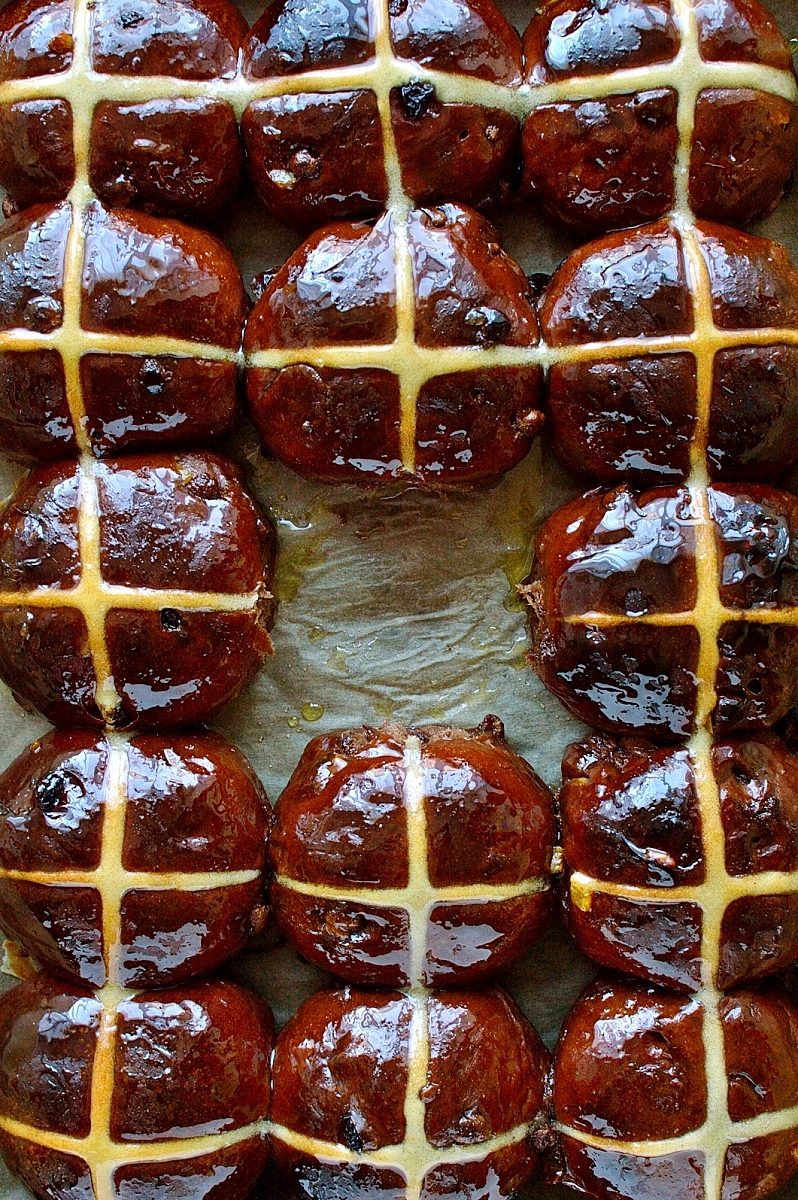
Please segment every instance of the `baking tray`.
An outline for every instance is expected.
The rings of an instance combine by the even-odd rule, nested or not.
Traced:
[[[535,530],[550,513],[588,486],[558,465],[545,434],[526,459],[491,490],[446,497],[426,495],[413,486],[397,485],[380,493],[308,483],[278,463],[261,457],[253,428],[247,425],[219,448],[244,465],[253,492],[276,525],[280,542],[276,586],[279,609],[273,636],[275,653],[253,682],[212,724],[246,753],[275,801],[311,736],[357,724],[449,722],[476,726],[488,712],[503,718],[510,742],[552,787],[559,785],[562,750],[585,731],[545,690],[527,663],[528,629],[515,589],[528,570]],[[551,1047],[567,1010],[597,971],[557,925],[516,966],[499,976]],[[267,951],[243,954],[231,962],[226,974],[263,995],[281,1026],[306,997],[333,978],[304,963],[285,945]],[[268,218],[251,194],[243,193],[221,235],[238,260],[248,288],[254,276],[282,263],[302,239]],[[506,248],[528,273],[552,271],[579,241],[546,223],[526,205],[496,217]],[[40,718],[23,713],[0,682],[0,771],[49,726]],[[798,260],[798,186],[795,195],[752,231],[785,242]],[[767,4],[798,53],[798,0],[772,0]],[[575,1193],[535,1182],[523,1192],[523,1200],[561,1200]],[[520,31],[529,23],[534,5],[498,0],[501,8]],[[0,1200],[26,1200],[28,1193],[0,1164]],[[0,495],[8,494],[22,471],[0,460]],[[263,0],[243,0],[237,5],[251,24],[264,9]],[[798,1178],[774,1200],[798,1200]],[[798,474],[785,485],[798,492]]]

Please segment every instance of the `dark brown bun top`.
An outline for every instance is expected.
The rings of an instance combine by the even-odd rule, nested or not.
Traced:
[[[674,224],[664,223],[610,235],[573,252],[551,279],[539,308],[544,340],[563,357],[552,365],[548,380],[549,408],[556,451],[571,468],[608,484],[622,477],[639,484],[690,474],[692,448],[704,436],[709,470],[712,478],[772,480],[796,460],[798,444],[793,436],[798,375],[798,270],[783,245],[703,221],[685,237]],[[709,391],[696,366],[696,359],[709,355],[712,369]]]
[[[352,982],[374,986],[461,986],[478,982],[519,956],[539,934],[548,916],[555,829],[550,792],[527,764],[507,747],[498,718],[490,717],[474,731],[441,726],[365,728],[312,739],[277,804],[271,861],[276,877],[271,894],[279,921],[304,957]]]
[[[185,79],[204,79],[233,76],[237,68],[238,54],[247,26],[236,5],[223,0],[106,0],[94,0],[91,33],[91,64],[95,71],[111,74],[170,75]],[[0,10],[0,79],[22,78],[65,71],[72,65],[74,3],[70,0],[12,0]]]
[[[92,61],[96,70],[108,73],[167,75],[188,79],[203,79],[234,76],[237,67],[238,53],[246,33],[247,23],[236,5],[228,0],[164,0],[137,0],[132,8],[128,0],[98,0],[93,27]]]
[[[129,739],[76,730],[55,732],[31,746],[0,776],[0,924],[6,934],[53,975],[96,986],[161,987],[210,972],[243,947],[252,932],[262,927],[266,920],[264,867],[271,810],[258,778],[241,753],[214,733],[142,735]]]
[[[693,753],[689,748],[657,747],[643,740],[611,738],[596,734],[567,748],[562,767],[564,784],[560,794],[564,823],[563,833],[567,860],[573,869],[631,885],[670,889],[706,881],[701,841],[702,829]],[[725,837],[725,859],[730,876],[741,877],[767,872],[791,873],[798,869],[798,761],[776,734],[766,733],[756,737],[718,739],[711,746],[713,772],[719,791]]]
[[[657,748],[648,742],[595,735],[565,751],[560,801],[568,925],[581,948],[600,963],[668,987],[693,991],[708,980],[725,990],[781,971],[798,956],[798,762],[774,734],[722,740],[703,746]],[[719,830],[723,844],[714,844]]]
[[[74,6],[71,0],[51,0],[43,3],[39,0],[10,0],[0,11],[0,79],[19,79],[64,72],[72,65],[73,53],[72,19]]]
[[[706,1116],[707,1090],[725,1082],[707,1076],[701,1004],[694,999],[675,996],[657,988],[641,986],[620,976],[604,975],[587,989],[567,1018],[556,1050],[554,1103],[557,1120],[585,1133],[626,1141],[656,1141],[680,1136],[700,1128]],[[778,988],[758,991],[744,990],[718,999],[727,1055],[730,1115],[735,1122],[760,1114],[794,1107],[798,1096],[798,1052],[795,1032],[798,1013]],[[668,1053],[656,1052],[666,1042]]]
[[[16,987],[0,999],[0,1141],[6,1161],[41,1200],[67,1189],[89,1197],[109,1194],[114,1185],[147,1194],[164,1187],[180,1190],[189,1174],[195,1186],[213,1188],[223,1200],[236,1200],[247,1194],[269,1159],[266,1133],[274,1027],[270,1012],[258,998],[227,982],[205,981],[163,991],[111,996],[112,989],[93,992],[42,978]]]
[[[244,42],[241,77],[237,76],[239,48],[246,28],[233,4],[143,0],[132,7],[124,0],[106,0],[84,14],[91,69],[111,75],[159,76],[150,89],[139,87],[135,102],[111,79],[93,113],[86,114],[67,86],[30,99],[17,87],[17,103],[0,106],[0,179],[18,206],[64,197],[74,178],[73,123],[90,121],[88,176],[92,187],[104,202],[206,221],[220,218],[235,193],[242,161],[235,120],[246,110],[243,126],[252,178],[265,203],[281,219],[305,229],[331,219],[379,211],[387,201],[382,130],[370,78],[363,88],[343,77],[331,97],[317,94],[311,81],[300,96],[282,95],[262,80],[328,66],[351,65],[373,55],[373,16],[364,5],[277,3],[268,8]],[[501,107],[486,107],[480,94],[452,104],[438,104],[432,88],[415,80],[413,66],[458,73],[514,89],[522,77],[520,38],[490,0],[460,0],[444,19],[430,0],[405,0],[404,6],[391,5],[394,52],[408,59],[407,81],[393,95],[393,119],[408,192],[419,202],[456,198],[475,203],[506,192],[518,134],[516,119]],[[0,28],[7,77],[15,79],[47,72],[84,71],[86,64],[73,58],[73,5],[12,6]],[[170,80],[207,81],[213,89],[184,95]],[[23,148],[36,147],[35,163]]]
[[[407,1178],[413,1188],[427,1182],[428,1194],[457,1194],[491,1186],[491,1194],[502,1200],[523,1185],[537,1163],[532,1135],[546,1126],[544,1099],[549,1056],[535,1032],[506,993],[499,990],[435,993],[364,992],[347,989],[316,993],[282,1030],[275,1053],[272,1116],[275,1125],[273,1142],[279,1166],[290,1171],[298,1185],[313,1180],[319,1196],[329,1198],[356,1182],[353,1171],[361,1172],[372,1189],[400,1187]]]
[[[391,44],[396,55],[436,70],[466,74],[510,87],[521,82],[521,46],[518,34],[490,0],[458,0],[450,6],[444,18],[433,0],[395,0],[388,9]],[[332,0],[279,0],[268,7],[250,31],[244,47],[244,73],[254,79],[363,62],[374,54],[374,16],[365,0],[341,6]]]
[[[567,1017],[555,1054],[554,1115],[561,1132],[558,1180],[599,1200],[636,1200],[649,1189],[672,1200],[713,1199],[723,1190],[744,1200],[759,1200],[785,1184],[797,1169],[793,1151],[798,1137],[795,1113],[798,1095],[798,1012],[782,991],[743,991],[698,1002],[608,975],[589,987]],[[645,1154],[646,1142],[652,1143],[650,1156]]]
[[[258,78],[363,62],[373,50],[373,19],[364,0],[340,7],[327,0],[281,0],[269,6],[248,34],[238,7],[223,0],[157,0],[96,0],[92,45],[93,65],[98,71],[198,78],[230,75],[235,71],[238,48],[244,43],[245,74]],[[572,75],[594,74],[671,60],[678,49],[679,33],[669,0],[547,0],[523,36],[527,75],[536,83]],[[511,86],[520,81],[521,57],[517,34],[489,0],[460,0],[444,23],[431,0],[405,0],[390,7],[390,31],[396,55],[445,71],[456,71]],[[20,78],[64,71],[71,65],[73,4],[67,0],[10,0],[0,16],[0,78]],[[775,20],[758,0],[697,0],[696,19],[702,57],[709,61],[750,62],[790,71],[792,57]]]
[[[369,483],[410,473],[434,487],[466,487],[493,482],[524,456],[543,419],[538,407],[541,372],[538,365],[494,366],[483,348],[536,347],[539,338],[533,291],[519,266],[502,251],[497,230],[481,216],[455,203],[412,211],[402,247],[408,270],[397,280],[397,241],[405,235],[390,212],[373,224],[338,224],[312,235],[271,280],[252,313],[244,340],[249,362],[248,394],[254,420],[265,443],[281,460],[311,478]],[[373,360],[361,351],[348,355],[348,346],[374,347]]]
[[[395,220],[389,213],[374,223],[342,223],[314,233],[272,278],[250,317],[246,340],[247,350],[391,342],[396,332],[396,275],[394,259]],[[488,220],[464,206],[453,204],[412,211],[408,235],[413,270],[415,339],[424,347],[519,345],[535,345],[540,335],[532,291],[520,268],[501,248],[498,231]]]
[[[680,46],[679,30],[671,0],[544,0],[524,35],[527,78],[536,83],[547,83],[572,76],[597,74],[673,60]],[[758,63],[784,71],[793,70],[789,48],[774,18],[758,0],[695,0],[694,9],[701,54],[706,61]]]
[[[227,101],[196,89],[184,95],[178,83],[216,83],[236,77],[239,51],[247,25],[234,4],[221,0],[99,0],[95,3],[32,3],[22,0],[0,9],[0,81],[13,81],[8,102],[0,105],[0,180],[9,194],[5,209],[65,198],[76,179],[76,147],[88,142],[88,156],[78,155],[79,185],[88,182],[105,203],[184,217],[204,223],[219,218],[237,191],[242,162],[235,112]],[[64,77],[42,92],[19,86],[19,80],[58,73]],[[127,94],[118,76],[159,77],[135,95]],[[109,77],[99,89],[84,77],[89,71]]]
[[[703,492],[674,487],[636,494],[625,488],[591,492],[563,507],[543,525],[537,541],[535,582],[526,589],[535,640],[534,661],[543,681],[575,716],[614,735],[632,733],[668,741],[687,737],[711,715],[716,734],[766,729],[784,716],[794,702],[798,632],[795,621],[798,581],[794,549],[798,522],[795,496],[761,485],[714,485]],[[707,649],[716,641],[720,657],[714,672],[698,671],[702,640]]]
[[[688,477],[697,458],[706,458],[711,478],[771,480],[794,463],[798,450],[791,428],[798,413],[798,271],[785,248],[777,243],[703,220],[687,230],[674,220],[608,235],[573,252],[551,279],[538,306],[543,342],[538,339],[533,288],[501,250],[497,232],[485,219],[458,204],[412,211],[405,240],[391,213],[370,224],[338,224],[317,232],[271,277],[249,320],[245,342],[249,365],[248,389],[254,417],[266,445],[281,459],[310,478],[374,482],[411,472],[431,486],[464,486],[492,481],[517,461],[540,420],[533,401],[541,367],[548,366],[547,391],[555,448],[568,465],[606,483],[625,478],[636,484]],[[497,350],[495,367],[484,354],[465,355],[468,348]]]
[[[481,726],[468,730],[445,726],[366,728],[323,735],[311,740],[278,803],[271,852],[275,871],[308,882],[325,883],[335,876],[342,884],[394,888],[408,886],[407,776],[415,772],[424,802],[430,881],[439,888],[474,882],[479,876],[497,883],[511,883],[549,871],[554,841],[554,826],[550,792],[525,761],[508,747],[500,720],[489,716]]]
[[[702,0],[682,7],[660,0],[551,0],[533,19],[523,40],[527,75],[534,85],[548,86],[542,105],[532,110],[523,133],[525,189],[551,216],[588,231],[629,226],[651,220],[675,207],[736,225],[770,213],[788,189],[798,156],[798,111],[791,51],[775,20],[757,0]]]
[[[85,222],[85,258],[81,280],[81,325],[90,332],[155,338],[166,337],[238,350],[247,305],[240,273],[232,255],[216,237],[187,225],[131,212],[114,213],[95,202],[88,211]],[[19,329],[45,334],[53,331],[63,322],[63,285],[65,248],[73,221],[68,204],[30,209],[0,226],[3,289],[0,298],[0,327],[4,332]]]
[[[688,282],[688,249],[677,227],[667,221],[644,228],[611,234],[574,251],[555,274],[541,303],[541,319],[547,343],[556,347],[626,338],[677,336],[694,330],[697,286]],[[714,323],[720,330],[731,331],[794,328],[798,327],[798,272],[786,248],[779,243],[709,222],[699,222],[695,230],[698,264],[706,272]]]
[[[84,448],[97,455],[217,439],[230,431],[238,414],[237,359],[248,305],[240,274],[232,255],[217,238],[183,224],[130,212],[110,212],[95,202],[83,216],[84,255],[79,290],[71,270],[65,295],[65,253],[74,229],[69,205],[32,208],[0,227],[0,332],[7,335],[7,349],[0,359],[0,443],[6,452],[23,459],[59,459]]]
[[[445,21],[431,0],[390,4],[386,18],[391,54],[423,71],[465,73],[508,89],[505,96],[437,76],[408,80],[391,93],[391,123],[404,191],[418,204],[457,198],[473,205],[506,193],[513,130],[503,122],[511,115],[527,117],[523,135],[524,189],[551,217],[590,231],[634,225],[662,216],[676,205],[715,219],[741,224],[771,211],[786,192],[798,157],[798,99],[789,48],[775,21],[756,0],[729,0],[697,4],[693,31],[690,12],[676,13],[668,0],[554,0],[534,16],[524,38],[524,72],[530,90],[519,92],[517,36],[491,5],[458,3],[447,10]],[[310,20],[306,3],[272,5],[252,30],[244,54],[252,75],[306,74],[307,94],[254,102],[243,123],[252,174],[263,201],[284,220],[303,228],[332,217],[377,212],[389,194],[381,160],[390,158],[374,97],[364,90],[313,97],[313,72],[336,67],[345,71],[340,87],[369,88],[374,81],[358,70],[387,48],[376,44],[374,14],[368,5],[334,6],[325,1]],[[697,82],[692,127],[678,111],[681,92],[691,98]],[[730,73],[729,66],[750,65],[746,75]],[[339,138],[336,149],[327,147],[332,127]],[[685,155],[690,179],[680,178]],[[617,95],[606,83],[617,74]],[[481,107],[490,124],[475,117]],[[357,162],[354,179],[346,173]]]
[[[269,589],[275,559],[275,534],[243,487],[239,468],[216,456],[188,453],[90,463],[64,463],[39,469],[20,484],[0,517],[0,668],[15,695],[59,724],[164,729],[200,722],[219,710],[256,671],[271,648],[267,632],[274,613]]]

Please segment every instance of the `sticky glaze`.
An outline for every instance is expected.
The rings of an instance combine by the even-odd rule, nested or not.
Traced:
[[[247,36],[233,4],[170,0],[169,5],[139,4],[132,17],[121,0],[108,0],[76,18],[69,4],[33,5],[24,0],[6,7],[0,29],[0,70],[5,78],[3,113],[21,122],[35,144],[58,140],[70,115],[54,110],[43,123],[11,107],[33,100],[62,100],[90,130],[94,106],[104,105],[108,129],[96,128],[97,138],[116,143],[119,172],[96,170],[95,183],[108,203],[132,202],[209,217],[220,211],[235,182],[241,157],[233,136],[214,143],[206,126],[216,101],[243,121],[252,177],[265,203],[281,218],[303,229],[331,217],[361,216],[392,198],[360,187],[376,153],[390,175],[395,167],[404,199],[418,203],[456,199],[473,204],[502,198],[510,179],[520,119],[528,118],[524,133],[525,185],[550,213],[593,230],[629,225],[678,208],[743,223],[770,210],[783,194],[798,154],[797,92],[788,47],[768,14],[753,0],[677,0],[673,6],[647,0],[618,0],[599,6],[588,0],[565,0],[534,16],[523,42],[490,0],[457,0],[444,8],[430,0],[339,4],[286,0],[269,7]],[[9,152],[3,181],[24,193],[47,185],[21,156]],[[335,143],[321,144],[310,118],[322,96],[338,117]],[[733,171],[724,199],[706,182],[719,164]],[[131,140],[131,104],[137,103],[148,150]],[[200,102],[209,105],[196,120],[181,120],[179,100]],[[69,160],[62,154],[56,165],[62,193],[69,184]],[[208,180],[196,189],[186,146]],[[369,116],[344,98],[359,92]],[[170,117],[145,109],[169,105]]]
[[[719,988],[724,990],[782,971],[798,954],[798,763],[773,734],[756,738],[719,740],[712,745],[710,764],[696,763],[696,748],[657,748],[643,741],[620,741],[595,735],[565,752],[560,803],[563,825],[563,850],[567,873],[566,904],[570,931],[587,954],[605,965],[674,989],[695,990],[702,984],[702,955]],[[719,875],[704,859],[702,812],[715,790],[725,842]],[[713,948],[702,944],[704,907],[722,909],[720,928],[707,931],[720,942]],[[702,773],[708,764],[713,783],[707,789]]]
[[[0,357],[0,438],[5,449],[16,457],[54,459],[87,447],[95,454],[217,439],[232,429],[238,414],[236,362],[247,304],[237,266],[226,248],[210,235],[144,215],[111,213],[96,204],[86,212],[77,294],[65,288],[65,271],[73,228],[68,206],[32,210],[4,225],[0,239],[0,320],[9,350]]]
[[[712,373],[706,452],[711,478],[772,480],[794,462],[798,447],[794,436],[794,378],[798,363],[798,272],[783,246],[701,222],[695,234],[705,270],[697,276],[691,269],[690,251],[673,223],[610,236],[573,253],[552,279],[541,304],[543,337],[554,348],[563,348],[563,361],[552,364],[548,379],[548,403],[556,451],[571,468],[607,484],[624,477],[638,484],[688,475],[692,465],[691,451],[700,420],[697,357],[707,355]],[[712,327],[704,327],[695,317],[700,306],[712,306]]]
[[[523,131],[524,189],[550,216],[588,232],[629,226],[653,219],[675,209],[677,213],[744,224],[773,210],[788,188],[798,153],[798,109],[794,92],[772,93],[773,72],[793,72],[789,49],[773,18],[753,0],[676,0],[673,4],[640,0],[562,0],[548,5],[532,20],[524,39],[527,78],[550,95],[529,114]]]
[[[795,501],[793,496],[757,485],[714,485],[707,490],[708,511],[687,489],[663,489],[637,497],[624,487],[605,494],[592,493],[565,506],[544,525],[537,543],[537,581],[527,592],[535,641],[535,664],[545,683],[575,716],[607,732],[637,733],[668,741],[689,736],[711,711],[713,730],[722,734],[767,728],[785,715],[793,702],[796,651]],[[698,559],[711,574],[700,585],[696,570],[697,538],[703,546]],[[702,549],[707,537],[717,548],[717,570]]]
[[[365,484],[408,473],[433,486],[469,486],[493,481],[523,457],[543,419],[538,407],[541,371],[536,363],[523,367],[523,354],[538,343],[538,326],[528,282],[516,264],[501,250],[497,232],[488,222],[458,205],[448,204],[438,209],[416,210],[408,217],[402,275],[397,269],[398,245],[405,233],[390,212],[371,225],[340,225],[314,235],[279,271],[256,306],[247,327],[248,397],[263,442],[282,460],[309,477],[332,482],[351,479]],[[489,365],[492,348],[520,357],[511,369]]]
[[[122,0],[98,0],[88,15],[82,11],[77,20],[88,23],[85,53],[74,54],[75,13],[73,3],[33,5],[24,0],[6,5],[0,19],[0,79],[29,78],[43,73],[72,71],[72,79],[61,83],[62,99],[0,104],[0,119],[15,141],[4,140],[0,160],[0,179],[18,206],[66,198],[76,179],[73,110],[90,124],[90,173],[92,190],[105,202],[203,221],[217,219],[238,189],[242,160],[234,109],[222,101],[180,97],[181,80],[230,80],[236,73],[239,50],[246,26],[236,7],[225,0],[141,0],[133,8]],[[124,83],[114,85],[114,76],[154,77],[143,103],[125,103]],[[107,76],[108,99],[77,75]]]
[[[796,1171],[794,1149],[798,1136],[798,1056],[795,1049],[798,1014],[784,993],[740,991],[720,1000],[712,1035],[713,1052],[720,1051],[720,1072],[705,1049],[710,1014],[698,1000],[632,984],[617,977],[605,977],[589,987],[567,1019],[555,1052],[554,1113],[560,1140],[556,1180],[601,1200],[635,1199],[643,1194],[662,1200],[707,1200],[725,1194],[752,1200],[784,1185]]]

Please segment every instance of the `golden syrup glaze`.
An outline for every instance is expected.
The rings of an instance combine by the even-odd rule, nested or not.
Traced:
[[[606,628],[639,620],[653,628],[674,624],[694,626],[699,636],[695,732],[687,744],[694,767],[697,805],[701,823],[706,882],[691,892],[702,911],[701,984],[694,996],[701,1009],[707,1090],[707,1118],[701,1127],[677,1138],[647,1142],[598,1137],[559,1123],[559,1134],[598,1150],[651,1159],[695,1151],[704,1154],[704,1200],[722,1200],[726,1159],[729,1146],[798,1127],[798,1106],[736,1123],[729,1115],[726,1057],[721,1009],[724,994],[716,984],[721,946],[721,928],[727,906],[744,881],[730,877],[725,860],[725,841],[718,785],[712,767],[712,714],[717,700],[716,679],[720,656],[718,641],[721,628],[729,620],[770,623],[782,619],[778,610],[725,609],[720,596],[720,560],[708,492],[707,446],[713,376],[712,328],[714,324],[710,278],[692,222],[683,212],[675,217],[687,254],[696,331],[697,421],[691,448],[691,472],[686,485],[695,540],[696,600],[690,613],[626,617],[590,612],[568,618],[575,624]],[[743,884],[752,894],[795,889],[796,877],[750,877]],[[588,908],[603,883],[584,877],[576,878],[574,900],[579,907]],[[796,624],[798,609],[786,608],[783,623]]]
[[[688,0],[675,0],[674,9],[684,37],[677,59],[663,67],[612,73],[595,80],[578,79],[534,90],[535,103],[594,96],[678,83],[680,148],[674,217],[689,246],[693,219],[687,201],[689,162],[696,92],[707,86],[750,86],[795,100],[795,79],[787,72],[744,63],[705,64],[699,52],[694,11]],[[706,1200],[720,1200],[726,1151],[730,1142],[747,1140],[798,1123],[798,1109],[734,1123],[728,1114],[725,1054],[718,1006],[721,996],[712,983],[713,946],[711,932],[718,920],[705,909],[703,946],[706,977],[698,996],[704,1012],[704,1038],[708,1093],[707,1120],[701,1130],[666,1143],[609,1143],[610,1149],[651,1156],[695,1145],[707,1153]],[[406,235],[409,202],[402,189],[390,118],[390,89],[410,80],[392,52],[385,13],[375,24],[376,59],[366,68],[312,73],[314,92],[366,85],[369,73],[379,100],[389,179],[389,205],[396,215],[397,342],[405,355],[415,350],[412,275]],[[699,571],[696,616],[701,638],[700,708],[703,726],[690,744],[697,764],[706,860],[710,874],[723,844],[715,778],[700,769],[700,761],[709,762],[710,734],[706,724],[714,702],[714,668],[717,663],[717,634],[720,624],[716,553],[698,554]],[[88,39],[83,33],[90,18],[89,0],[77,0],[73,67],[68,74],[76,129],[76,180],[70,203],[86,206],[87,136],[94,104],[110,95],[105,86],[100,97],[88,66]],[[432,82],[441,100],[470,99],[524,115],[533,92],[519,88],[512,92],[485,82],[421,70],[413,63],[412,78]],[[255,96],[292,93],[308,87],[308,80],[299,75],[260,85],[254,90],[219,80],[209,91],[224,90],[240,115]],[[705,527],[708,550],[711,531],[707,501],[706,445],[699,432],[693,448],[693,471],[688,481],[699,526]],[[416,377],[401,375],[402,451],[405,470],[414,470]],[[0,100],[37,96],[64,96],[64,82],[52,76],[25,82],[24,92],[15,82],[1,85]],[[423,1125],[423,1105],[417,1091],[422,1075],[410,1072],[406,1110],[411,1146],[423,1147],[417,1134],[417,1108]],[[712,372],[705,367],[709,352],[698,348],[699,431],[707,428]],[[151,99],[155,79],[124,80],[120,99]],[[96,1101],[99,1156],[109,1153],[103,1105]],[[417,1019],[415,1037],[421,1064],[429,1056],[424,1019]],[[408,1194],[414,1200],[421,1194],[423,1161],[412,1170]],[[190,96],[193,90],[183,82],[170,81],[157,93]],[[80,221],[75,221],[69,263],[80,259]],[[597,1145],[602,1142],[571,1130],[560,1131]],[[324,1156],[332,1149],[325,1144],[309,1149]],[[72,394],[69,407],[80,419],[79,404]],[[352,1152],[334,1146],[335,1157]],[[281,364],[262,360],[251,365],[268,366]],[[478,366],[485,366],[485,354],[480,353]],[[703,321],[699,304],[697,326]]]
[[[739,610],[733,615],[721,604],[718,548],[708,498],[707,450],[713,378],[715,328],[710,277],[701,251],[689,205],[689,163],[694,115],[686,90],[680,93],[678,122],[680,137],[677,202],[673,217],[685,246],[694,311],[694,352],[697,372],[697,420],[690,450],[691,470],[687,483],[695,532],[696,603],[686,622],[698,628],[700,643],[697,675],[696,731],[688,744],[694,766],[698,808],[701,821],[706,883],[698,892],[703,915],[701,949],[701,985],[695,994],[702,1011],[707,1093],[707,1118],[700,1128],[678,1138],[657,1142],[633,1142],[593,1136],[559,1123],[559,1134],[595,1148],[635,1157],[656,1158],[692,1151],[702,1152],[705,1161],[703,1191],[704,1200],[722,1200],[728,1146],[798,1127],[798,1106],[735,1123],[729,1115],[726,1056],[720,1006],[724,995],[716,986],[722,923],[732,888],[740,881],[732,881],[727,871],[719,792],[711,761],[711,715],[716,702],[716,674],[719,661],[718,634],[727,619],[771,622],[780,618],[776,611]],[[688,36],[682,47],[685,62],[700,56],[694,10],[680,3],[674,7]],[[577,903],[587,907],[592,893],[602,886],[597,880],[577,880]],[[575,617],[573,621],[595,626],[622,623],[609,615],[590,613]],[[787,609],[784,623],[798,622],[798,610]],[[644,618],[647,625],[667,624],[669,619]]]
[[[402,1181],[405,1200],[416,1200],[435,1191],[435,1170],[443,1167],[444,1186],[469,1186],[468,1170],[486,1162],[495,1195],[504,1195],[505,1182],[499,1175],[504,1152],[514,1151],[514,1180],[517,1186],[531,1173],[537,1156],[532,1136],[545,1122],[541,1109],[547,1052],[512,1002],[501,990],[369,992],[348,989],[314,995],[283,1031],[275,1053],[272,1135],[278,1162],[319,1163],[319,1175],[329,1168],[335,1188],[335,1167],[369,1167],[377,1178]],[[505,1048],[510,1064],[504,1076],[500,1065],[491,1063],[488,1080],[482,1077],[486,1066],[468,1040],[478,1034],[480,1020],[491,1021],[490,1042]],[[305,1096],[326,1062],[337,1087],[312,1114],[304,1111]],[[342,1111],[340,1141],[328,1140],[309,1131],[333,1130]],[[295,1111],[304,1133],[285,1125]],[[379,1096],[373,1091],[384,1080]]]
[[[136,1019],[158,1022],[158,1011],[183,1007],[182,994],[196,1011],[203,989],[227,988],[240,994],[240,989],[210,980],[160,992],[131,991],[108,985],[93,993],[78,991],[93,999],[95,1043],[90,1082],[90,1120],[87,1134],[48,1129],[7,1114],[0,1114],[0,1129],[8,1139],[77,1158],[89,1166],[96,1200],[114,1200],[114,1175],[121,1167],[162,1164],[168,1174],[168,1164],[219,1155],[242,1143],[276,1141],[281,1151],[295,1153],[322,1166],[365,1166],[394,1173],[405,1181],[407,1200],[421,1200],[426,1179],[438,1168],[469,1169],[497,1156],[508,1170],[502,1152],[515,1151],[510,1168],[516,1178],[530,1174],[538,1157],[533,1138],[545,1125],[543,1105],[549,1054],[507,994],[495,989],[482,992],[432,992],[422,988],[399,993],[365,992],[317,993],[308,1004],[315,1009],[329,1002],[334,1014],[339,1004],[361,999],[366,1019],[369,1002],[398,1001],[405,1015],[405,1045],[395,1070],[404,1078],[402,1109],[403,1140],[373,1149],[354,1149],[344,1143],[303,1134],[268,1115],[221,1131],[210,1130],[197,1135],[189,1124],[183,1136],[113,1134],[131,1118],[124,1112],[140,1070],[146,1080],[146,1057],[129,1032]],[[446,1102],[437,1121],[440,1127],[428,1133],[428,1105],[437,1088],[435,1080],[461,1068],[467,1075],[468,1090],[480,1092],[479,1055],[472,1060],[468,1050],[462,1068],[444,1043],[456,1044],[455,1033],[460,1026],[466,1039],[473,1037],[481,1014],[494,1020],[490,1035],[514,1055],[513,1096],[509,1105],[502,1092],[500,1067],[496,1068],[487,1086],[490,1109],[484,1119]],[[491,1136],[474,1137],[474,1128],[502,1126],[508,1108],[525,1120]],[[331,1046],[303,1039],[302,1055],[322,1062]],[[289,1091],[277,1081],[273,1104],[282,1114]],[[57,999],[59,986],[38,977],[23,985],[32,990],[44,985]],[[156,1105],[145,1117],[154,1134],[164,1119]],[[122,1069],[133,1077],[125,1083],[125,1095],[115,1094],[123,1079],[120,1069],[124,1055],[133,1055]],[[372,1019],[363,1030],[363,1039],[369,1039],[377,1023]],[[302,1027],[302,1010],[291,1022],[291,1028]],[[340,1058],[357,1051],[344,1043]],[[170,1081],[170,1092],[190,1079]],[[461,1137],[460,1121],[465,1121],[470,1136]],[[299,1061],[289,1071],[304,1069]],[[334,1097],[347,1105],[348,1096]],[[250,1087],[253,1068],[247,1065]]]
[[[707,788],[706,771],[711,772],[720,790],[725,852],[712,862],[713,876],[707,875],[701,849],[699,811],[694,799],[695,769],[689,750],[683,747],[655,748],[650,742],[609,739],[598,734],[566,751],[560,795],[571,929],[585,952],[607,965],[661,985],[689,991],[697,982],[698,909],[709,911],[718,939],[710,966],[721,991],[781,971],[795,957],[796,937],[798,874],[795,857],[798,770],[784,743],[772,735],[724,740],[711,745],[711,764],[701,762],[699,782]],[[757,897],[774,897],[773,906],[756,904]],[[594,907],[596,895],[612,898]],[[635,933],[624,936],[628,922],[635,926]]]

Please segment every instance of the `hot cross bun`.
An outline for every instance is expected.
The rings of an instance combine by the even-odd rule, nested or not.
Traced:
[[[0,516],[0,672],[19,700],[61,725],[157,730],[199,723],[219,711],[257,671],[271,648],[268,632],[274,615],[270,589],[275,557],[275,533],[243,488],[240,470],[222,458],[196,452],[96,462],[86,457],[41,468],[21,483]]]
[[[113,1195],[206,1192],[211,1188],[221,1200],[243,1200],[268,1162],[268,1116],[274,1025],[268,1008],[254,996],[229,983],[207,979],[167,990],[134,993],[108,988],[97,992],[43,978],[18,985],[0,999],[0,1144],[5,1160],[40,1200],[71,1194],[101,1200]]]
[[[316,993],[292,1018],[279,1037],[273,1065],[272,1140],[278,1166],[292,1177],[298,1193],[326,1200],[349,1194],[371,1200],[404,1196],[442,1197],[486,1193],[501,1200],[512,1196],[533,1173],[539,1150],[549,1137],[545,1100],[549,1056],[537,1035],[506,993],[498,989],[438,992],[368,992],[349,989]]]
[[[549,915],[555,831],[550,792],[524,761],[507,747],[499,719],[490,717],[475,731],[435,725],[411,730],[398,726],[350,731],[312,739],[278,802],[270,854],[275,876],[271,895],[279,921],[304,957],[354,983],[369,986],[463,986],[479,982],[520,955],[540,935]]]
[[[96,986],[164,987],[213,971],[265,925],[265,860],[271,811],[259,780],[241,753],[212,733],[125,736],[63,729],[30,746],[0,777],[0,925],[43,969],[62,978]]]

